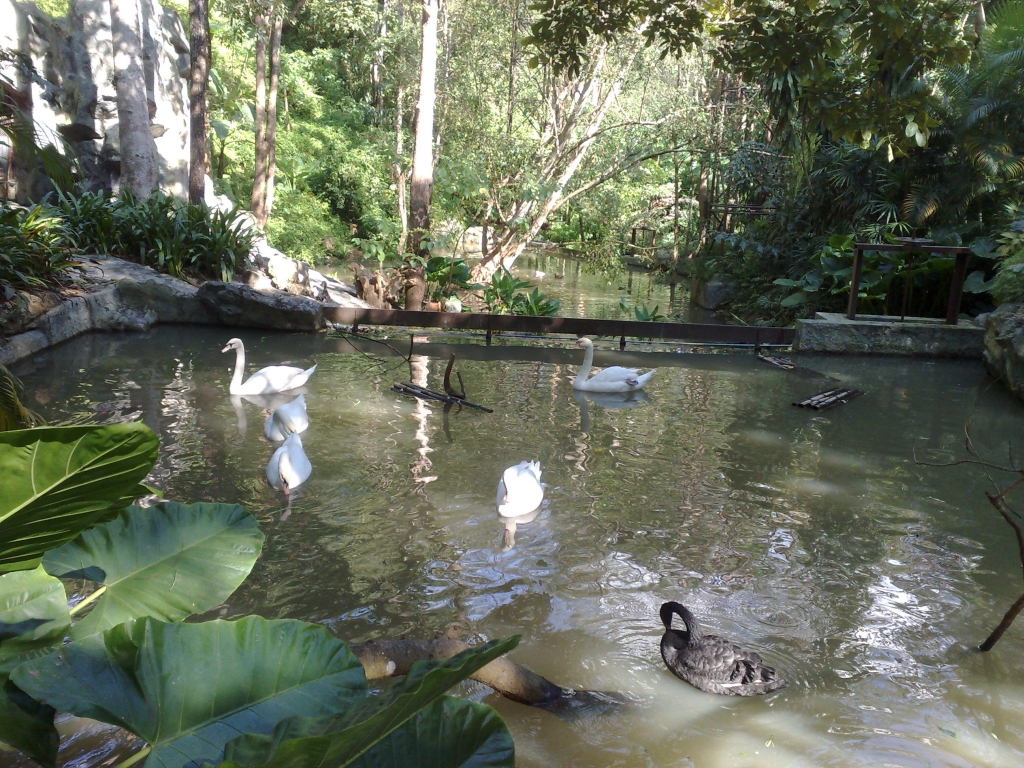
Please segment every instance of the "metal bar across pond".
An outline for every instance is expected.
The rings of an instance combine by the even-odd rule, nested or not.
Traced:
[[[575,335],[610,336],[696,342],[761,345],[790,345],[794,340],[795,330],[791,328],[594,319],[500,315],[477,313],[463,313],[347,308],[327,305],[323,309],[324,317],[331,322],[357,327],[361,325],[377,325],[468,330],[481,330],[489,332],[556,333]]]

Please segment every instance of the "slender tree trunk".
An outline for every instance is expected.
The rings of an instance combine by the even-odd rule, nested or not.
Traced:
[[[152,133],[143,63],[143,53],[141,39],[141,16],[138,0],[111,0],[111,23],[115,70],[115,84],[118,115],[121,165],[121,185],[140,199],[147,199],[158,185],[158,176],[155,146]]]
[[[507,124],[506,129],[508,134],[511,134],[513,127],[515,82],[515,70],[518,52],[517,45],[519,0],[513,0],[512,15],[512,36],[510,49],[509,70],[508,76],[509,82],[507,113]]]
[[[207,89],[210,65],[210,41],[208,35],[208,13],[207,0],[190,0],[189,11],[190,55],[190,144],[189,199],[192,204],[201,204],[205,196],[205,184],[209,155]]]
[[[266,205],[266,171],[268,159],[266,137],[266,77],[267,73],[266,50],[268,26],[268,16],[260,14],[256,17],[255,72],[255,152],[254,177],[250,203],[250,209],[260,227],[264,226],[267,220]]]
[[[383,96],[384,44],[387,33],[387,21],[388,5],[387,0],[380,0],[379,5],[378,40],[378,45],[374,53],[374,58],[371,67],[371,102],[376,113],[375,122],[379,122],[383,113],[384,105]]]
[[[977,37],[980,38],[983,33],[987,23],[985,10],[983,0],[977,0],[974,21],[975,32]]]
[[[437,33],[438,11],[437,0],[423,0],[422,29],[422,46],[416,131],[410,194],[410,208],[411,230],[410,250],[416,255],[425,256],[426,252],[422,245],[424,235],[428,232],[430,225],[430,207],[433,184],[433,133],[437,53]],[[424,268],[406,265],[406,310],[421,310],[425,291]]]
[[[404,83],[400,66],[396,66],[395,160],[393,168],[393,173],[396,186],[397,207],[400,225],[400,232],[397,247],[397,251],[400,256],[404,254],[408,235],[408,216],[406,196],[407,173],[403,165],[404,139]],[[397,13],[398,36],[400,40],[404,22],[404,6],[405,0],[398,0]],[[396,60],[401,61],[400,51],[396,49]]]
[[[275,19],[270,41],[270,67],[269,90],[267,104],[267,126],[265,139],[267,146],[265,218],[260,226],[264,226],[272,211],[275,191],[277,107],[280,76],[280,59],[281,37],[283,25],[283,17],[279,14]]]
[[[673,268],[673,273],[678,269],[679,251],[680,214],[679,207],[679,198],[680,194],[679,181],[679,163],[678,152],[673,152],[673,248],[672,252]],[[673,146],[678,146],[678,138],[673,135]]]

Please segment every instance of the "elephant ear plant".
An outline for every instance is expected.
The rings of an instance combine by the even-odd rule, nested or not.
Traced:
[[[264,537],[255,518],[237,505],[160,502],[145,508],[130,503],[152,491],[142,483],[157,460],[157,436],[140,423],[97,426],[23,429],[0,434],[0,741],[48,768],[56,768],[59,739],[53,720],[57,710],[114,724],[140,737],[147,745],[122,763],[167,768],[206,765],[223,768],[439,765],[496,768],[514,765],[514,747],[503,721],[490,707],[446,696],[444,692],[517,645],[518,638],[494,641],[439,662],[421,662],[378,695],[369,696],[363,667],[345,644],[319,625],[249,616],[235,621],[182,622],[223,603],[248,575],[261,553]],[[68,595],[65,585],[70,578],[92,584],[86,595]]]

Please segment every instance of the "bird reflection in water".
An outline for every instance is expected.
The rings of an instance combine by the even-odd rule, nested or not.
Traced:
[[[586,433],[590,431],[590,416],[589,407],[591,403],[595,404],[609,410],[633,408],[650,402],[649,396],[641,390],[625,393],[599,393],[574,390],[573,397],[580,409],[581,416],[580,421],[580,430]]]
[[[279,407],[290,403],[295,400],[298,395],[306,393],[303,387],[284,392],[255,395],[230,395],[230,401],[235,412],[239,437],[245,437],[247,430],[247,421],[243,400],[255,405],[264,411],[271,412]]]

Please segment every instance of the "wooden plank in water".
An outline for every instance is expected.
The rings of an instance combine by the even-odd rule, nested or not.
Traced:
[[[815,410],[827,410],[846,403],[864,394],[856,389],[837,388],[826,391],[813,396],[802,401],[794,402],[793,405],[802,408],[809,408]]]

